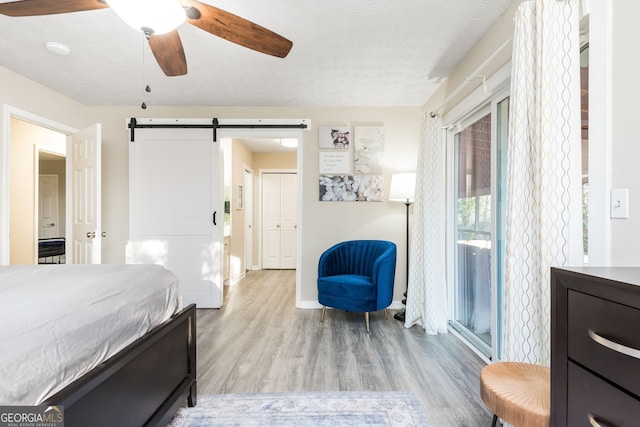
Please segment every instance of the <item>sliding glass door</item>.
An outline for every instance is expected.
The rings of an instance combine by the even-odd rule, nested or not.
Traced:
[[[483,354],[490,358],[494,355],[499,344],[498,320],[500,315],[503,237],[504,180],[506,160],[506,144],[508,109],[508,99],[503,98],[459,122],[450,133],[454,146],[452,163],[453,169],[452,195],[454,220],[451,245],[453,262],[454,301],[452,326]]]

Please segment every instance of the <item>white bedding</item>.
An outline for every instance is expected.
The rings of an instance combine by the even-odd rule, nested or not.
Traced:
[[[160,265],[41,265],[37,266],[0,266],[0,405],[35,405],[81,376],[180,310],[182,306],[177,277]]]

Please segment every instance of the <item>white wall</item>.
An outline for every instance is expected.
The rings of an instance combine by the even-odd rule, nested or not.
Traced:
[[[337,241],[354,238],[380,238],[396,241],[399,251],[395,300],[401,300],[406,281],[404,270],[404,205],[390,202],[370,203],[322,203],[318,201],[318,127],[336,125],[348,126],[365,125],[384,125],[386,135],[385,174],[387,191],[391,173],[414,170],[417,148],[420,108],[320,108],[218,107],[150,107],[144,111],[137,107],[87,107],[12,72],[0,67],[0,103],[79,129],[97,122],[102,123],[103,209],[103,230],[108,233],[103,242],[102,256],[104,263],[122,263],[125,259],[125,247],[128,236],[128,146],[129,135],[126,125],[127,117],[233,118],[311,118],[312,127],[304,133],[304,156],[301,167],[303,179],[301,224],[302,244],[300,255],[302,259],[300,300],[304,303],[317,301],[316,288],[317,260],[323,250]],[[0,197],[8,181],[8,177],[0,180]],[[4,133],[7,126],[0,125],[0,132]]]
[[[640,232],[640,134],[637,127],[639,110],[640,88],[638,81],[637,37],[638,21],[640,14],[640,2],[602,0],[611,4],[613,20],[610,27],[612,32],[611,73],[611,92],[612,110],[610,116],[612,120],[612,175],[611,180],[612,188],[629,188],[629,219],[611,219],[611,261],[613,265],[640,265],[640,247],[638,243]],[[590,115],[590,121],[602,120],[601,118]],[[601,141],[590,141],[590,143],[601,143]]]
[[[301,291],[299,296],[302,305],[308,306],[317,301],[316,281],[317,277],[317,260],[324,249],[341,240],[360,238],[373,238],[386,239],[396,242],[399,252],[396,280],[397,285],[394,300],[401,301],[405,282],[405,228],[404,205],[385,201],[380,203],[318,202],[318,127],[336,125],[350,126],[361,125],[384,125],[386,137],[385,170],[385,184],[387,192],[391,173],[415,170],[420,112],[420,108],[351,108],[187,107],[150,107],[144,111],[137,107],[88,107],[88,122],[102,122],[103,190],[103,228],[109,235],[103,242],[103,263],[124,263],[124,250],[128,235],[128,143],[129,137],[125,121],[126,117],[233,118],[307,118],[311,120],[311,128],[304,132],[301,172],[303,179],[301,225],[302,247],[299,252],[302,262],[300,274],[301,280]]]

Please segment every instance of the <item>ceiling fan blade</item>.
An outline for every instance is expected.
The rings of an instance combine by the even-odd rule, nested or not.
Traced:
[[[262,53],[282,58],[286,57],[292,47],[291,41],[269,30],[243,18],[210,5],[194,0],[181,0],[181,4],[186,7],[187,19],[189,23],[203,30],[232,42]]]
[[[73,12],[95,10],[109,7],[107,4],[99,0],[23,0],[0,4],[0,14],[15,17],[21,17],[68,13]]]
[[[174,30],[168,33],[157,35],[150,35],[148,39],[150,47],[157,61],[164,73],[168,76],[179,76],[187,74],[187,65],[183,46],[177,30]]]

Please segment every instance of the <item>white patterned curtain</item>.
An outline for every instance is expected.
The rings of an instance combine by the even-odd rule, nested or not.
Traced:
[[[425,113],[421,127],[417,164],[415,194],[415,201],[410,222],[409,273],[405,319],[405,327],[410,327],[417,324],[422,326],[427,334],[447,333],[447,300],[445,266],[445,212],[446,200],[445,196],[446,156],[442,135],[441,119],[437,115],[432,116]]]
[[[507,207],[506,222],[503,345],[502,359],[549,365],[550,359],[550,267],[583,265],[582,230],[581,145],[579,43],[579,0],[536,0],[522,3],[516,15],[513,48],[509,124],[509,141],[507,171]]]

